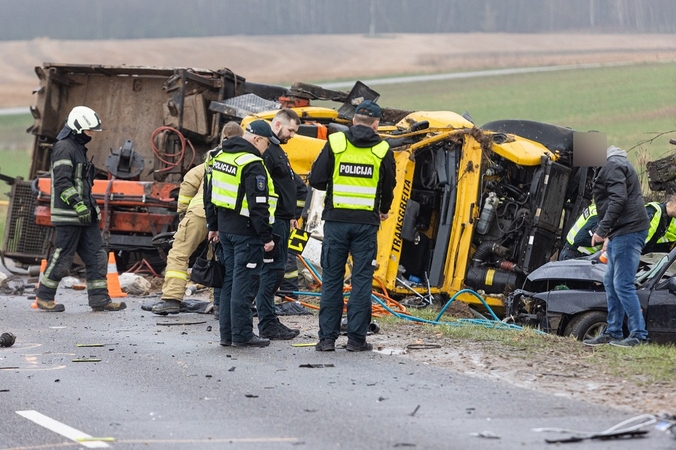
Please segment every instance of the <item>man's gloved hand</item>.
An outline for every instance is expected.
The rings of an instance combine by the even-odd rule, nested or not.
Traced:
[[[84,203],[82,200],[74,205],[74,208],[77,214],[80,223],[85,224],[91,224],[91,213],[88,207]]]

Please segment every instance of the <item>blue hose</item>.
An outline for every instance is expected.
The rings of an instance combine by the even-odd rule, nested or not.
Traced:
[[[469,289],[462,289],[453,295],[444,306],[434,320],[430,320],[400,313],[393,310],[388,306],[378,297],[371,293],[371,297],[391,314],[397,318],[410,321],[435,325],[461,326],[466,325],[480,325],[487,328],[504,329],[523,331],[523,327],[512,324],[508,324],[499,320],[497,316],[487,303],[483,297],[473,290]],[[490,314],[493,319],[459,319],[455,322],[439,321],[446,310],[459,294],[467,293],[473,295],[478,298]],[[317,271],[311,263],[300,256],[317,278],[321,283],[321,277]],[[306,295],[317,296],[317,293],[305,292],[299,292],[300,295]],[[538,330],[533,330],[540,334],[545,334]],[[350,295],[348,293],[343,295]]]

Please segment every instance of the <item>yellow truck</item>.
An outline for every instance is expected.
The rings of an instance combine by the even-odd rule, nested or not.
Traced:
[[[529,272],[549,261],[558,249],[570,223],[589,202],[593,170],[572,166],[573,130],[548,124],[516,120],[502,120],[475,127],[470,118],[448,111],[392,111],[389,115],[386,109],[379,133],[393,148],[396,162],[397,182],[390,218],[382,223],[378,236],[378,253],[374,287],[386,289],[391,296],[443,302],[461,289],[470,288],[482,294],[488,305],[499,313],[504,313],[504,296],[521,285]],[[296,171],[304,176],[326,141],[301,135],[288,143],[285,148]],[[304,123],[323,127],[325,123],[349,125],[349,121],[333,109],[302,107],[299,111]],[[321,236],[320,211],[311,211],[307,226]],[[457,299],[481,305],[474,295],[461,294]],[[271,120],[274,110],[254,116]],[[321,210],[321,202],[313,201],[313,208]],[[394,123],[388,123],[387,117],[400,118]],[[309,129],[308,135],[322,134]]]

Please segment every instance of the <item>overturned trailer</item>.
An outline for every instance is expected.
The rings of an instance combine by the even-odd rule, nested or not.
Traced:
[[[276,99],[288,91],[281,87],[252,84],[229,70],[56,64],[47,63],[35,69],[39,80],[35,104],[30,108],[35,123],[27,130],[35,136],[28,180],[13,179],[1,257],[12,259],[18,267],[37,264],[49,254],[53,238],[49,209],[51,191],[49,176],[51,150],[70,110],[76,105],[86,105],[97,111],[103,122],[103,129],[88,145],[88,154],[97,170],[93,192],[102,211],[101,227],[106,247],[126,260],[131,256],[138,258],[156,254],[176,226],[176,199],[181,178],[190,168],[202,162],[204,153],[218,144],[221,125],[241,113],[235,104],[224,113],[222,109],[209,109],[210,104],[256,92],[256,98],[268,108],[274,107]]]

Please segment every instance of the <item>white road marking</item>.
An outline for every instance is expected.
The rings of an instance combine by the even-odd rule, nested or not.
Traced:
[[[110,447],[107,443],[99,441],[86,441],[80,442],[77,438],[91,438],[92,436],[61,423],[34,410],[29,410],[25,411],[16,411],[16,413],[29,420],[30,420],[39,425],[78,443],[83,446],[89,448],[106,448]]]

